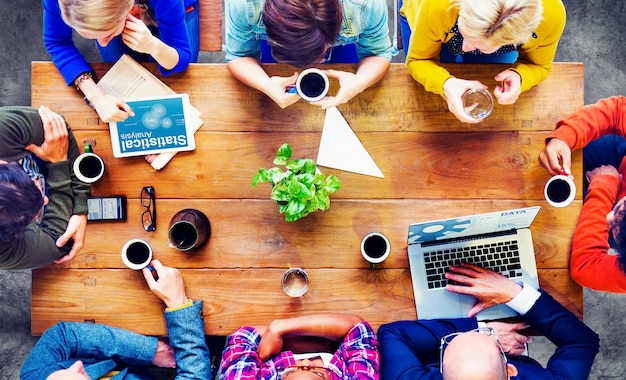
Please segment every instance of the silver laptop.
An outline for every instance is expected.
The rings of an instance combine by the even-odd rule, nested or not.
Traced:
[[[472,263],[498,272],[516,281],[523,281],[534,287],[539,288],[536,264],[531,234],[528,228],[534,220],[540,210],[540,206],[530,207],[413,224],[409,225],[408,242],[408,255],[418,319],[449,318],[460,318],[467,317],[469,310],[477,302],[475,297],[453,293],[444,289],[447,283],[444,274],[450,266],[463,262]],[[498,305],[484,310],[477,315],[478,320],[489,320],[513,317],[518,314],[506,305]]]

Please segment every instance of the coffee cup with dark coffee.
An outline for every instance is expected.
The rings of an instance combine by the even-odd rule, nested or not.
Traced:
[[[390,253],[390,243],[388,239],[384,234],[377,232],[371,232],[364,236],[361,242],[360,250],[363,257],[366,261],[370,263],[370,268],[373,269],[377,263],[379,264],[386,260]]]
[[[311,102],[318,101],[325,97],[329,89],[329,78],[322,70],[315,68],[309,68],[302,71],[299,75],[296,81],[296,90],[302,99]]]
[[[73,165],[73,170],[77,178],[81,181],[87,183],[93,183],[99,180],[104,175],[105,167],[104,162],[101,157],[95,154],[90,144],[85,144],[85,152],[76,158]]]
[[[169,227],[168,246],[182,251],[186,251],[201,247],[209,238],[211,231],[210,223],[206,215],[198,210],[189,208],[178,211],[171,219]]]
[[[124,264],[129,268],[135,270],[140,270],[148,266],[152,260],[152,249],[148,242],[140,239],[131,239],[123,247],[121,253],[121,257]]]
[[[547,202],[554,207],[566,207],[572,203],[576,195],[576,187],[574,181],[569,176],[562,174],[558,174],[548,180],[544,187],[544,195]]]

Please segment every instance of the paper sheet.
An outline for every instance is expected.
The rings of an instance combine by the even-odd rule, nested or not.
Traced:
[[[376,177],[383,178],[385,177],[342,115],[336,107],[327,109],[320,144],[317,160],[317,165],[343,170]]]
[[[99,81],[98,86],[107,93],[123,99],[144,98],[162,95],[171,95],[176,93],[150,72],[127,55],[123,55]],[[171,152],[169,153],[160,153],[157,157],[151,164],[154,169],[159,170],[163,168],[177,152]],[[194,134],[200,128],[203,122],[200,117],[201,113],[195,107],[191,106],[191,116],[192,122],[191,126]]]

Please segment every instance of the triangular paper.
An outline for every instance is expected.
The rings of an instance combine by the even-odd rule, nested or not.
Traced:
[[[380,170],[340,112],[336,107],[327,109],[321,138],[317,161],[318,165],[352,172],[367,175],[384,178],[383,174]]]

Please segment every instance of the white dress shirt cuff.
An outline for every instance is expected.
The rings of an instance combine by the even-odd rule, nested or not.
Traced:
[[[540,297],[541,293],[526,283],[521,283],[522,289],[512,300],[505,304],[523,316],[530,310],[537,300]]]

